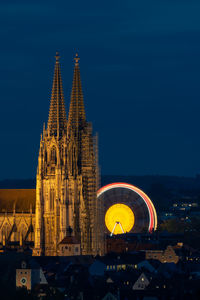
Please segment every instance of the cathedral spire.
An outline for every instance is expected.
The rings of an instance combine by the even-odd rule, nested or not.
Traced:
[[[83,95],[80,76],[79,62],[80,58],[79,59],[78,54],[76,54],[75,59],[74,57],[75,63],[72,88],[70,106],[68,118],[68,128],[73,129],[76,131],[79,128],[83,126],[86,120],[84,105],[83,99]]]
[[[63,91],[62,86],[61,72],[60,70],[59,55],[57,51],[55,56],[56,60],[54,74],[53,84],[51,98],[48,123],[47,125],[48,133],[51,137],[53,135],[58,137],[63,135],[62,134],[64,130],[65,133],[67,123],[65,107]]]

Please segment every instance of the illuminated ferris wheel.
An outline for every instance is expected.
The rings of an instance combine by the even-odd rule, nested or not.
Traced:
[[[102,201],[104,213],[105,231],[110,233],[111,235],[116,234],[130,233],[151,232],[157,229],[157,216],[155,208],[152,202],[148,196],[144,192],[138,188],[130,184],[124,183],[113,183],[105,186],[100,189],[97,194],[98,200]]]

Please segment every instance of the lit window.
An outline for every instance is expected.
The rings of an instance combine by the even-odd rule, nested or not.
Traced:
[[[52,147],[51,152],[51,161],[56,164],[57,163],[56,152],[56,148],[54,147]]]

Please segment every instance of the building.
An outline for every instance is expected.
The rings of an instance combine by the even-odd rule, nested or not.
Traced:
[[[26,290],[32,290],[32,289],[36,284],[40,284],[47,285],[47,281],[44,275],[42,268],[34,262],[28,264],[24,261],[22,261],[21,266],[21,268],[17,269],[16,270],[16,288],[25,287],[28,289]]]
[[[148,286],[150,282],[146,275],[143,273],[142,273],[134,284],[132,288],[134,290],[145,290],[147,286]]]
[[[169,244],[165,250],[146,250],[146,259],[149,260],[151,259],[158,260],[162,263],[178,263],[179,259],[179,257],[176,253],[171,245],[170,246]]]
[[[23,248],[27,246],[33,247],[34,241],[35,210],[35,196],[36,194],[35,189],[0,189],[0,247],[4,249],[7,248],[11,249],[14,248]]]
[[[97,190],[99,186],[98,152],[97,137],[92,135],[92,125],[86,119],[80,75],[79,62],[79,58],[76,54],[75,61],[74,72],[71,96],[68,118],[66,112],[62,84],[59,57],[57,52],[56,59],[52,91],[47,126],[44,125],[40,143],[36,181],[36,196],[25,197],[22,191],[17,192],[28,201],[20,201],[18,196],[10,197],[9,215],[6,207],[0,208],[0,243],[5,246],[12,242],[22,245],[29,240],[34,243],[33,255],[38,256],[42,255],[49,256],[59,255],[59,253],[58,244],[66,238],[68,229],[72,230],[72,236],[81,244],[81,254],[103,254],[104,250],[103,235],[101,228],[102,223],[100,219],[101,206],[97,204]],[[5,191],[3,198],[6,197],[6,190],[1,190],[0,195]]]
[[[98,165],[96,140],[92,135],[92,126],[86,120],[80,76],[79,63],[79,59],[76,54],[73,82],[68,120],[67,122],[62,85],[59,58],[57,53],[56,60],[51,100],[47,128],[44,125],[43,133],[41,137],[38,164],[36,184],[36,205],[35,228],[35,240],[34,255],[57,255],[58,247],[59,242],[63,240],[67,233],[67,228],[72,228],[73,234],[81,243],[82,254],[95,254],[100,253],[100,248],[98,214],[97,196],[96,195],[98,187]]]
[[[81,250],[80,243],[75,237],[71,236],[66,236],[58,245],[58,255],[61,256],[74,256],[81,255]]]

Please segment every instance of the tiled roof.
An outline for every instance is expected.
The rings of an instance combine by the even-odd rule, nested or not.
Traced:
[[[59,244],[80,244],[80,242],[73,236],[68,236],[64,238]]]
[[[0,189],[0,213],[8,212],[9,213],[13,212],[14,208],[17,213],[22,213],[22,212],[26,213],[30,213],[30,209],[32,209],[32,212],[35,212],[36,191],[35,189],[34,189]]]

